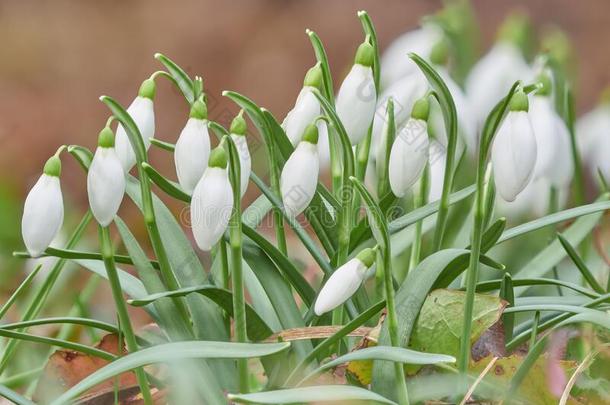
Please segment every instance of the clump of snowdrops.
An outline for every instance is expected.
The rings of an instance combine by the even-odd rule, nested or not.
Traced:
[[[189,77],[176,63],[160,53],[154,56],[165,67],[144,80],[128,108],[107,95],[99,98],[109,108],[109,118],[100,130],[95,151],[76,145],[62,146],[48,160],[25,202],[22,223],[25,257],[58,256],[19,323],[1,326],[0,335],[7,337],[0,368],[6,371],[20,340],[35,341],[111,360],[57,397],[42,400],[56,404],[71,402],[101,382],[133,369],[143,403],[159,402],[157,394],[172,403],[286,403],[331,400],[362,400],[406,404],[438,399],[463,403],[468,400],[532,402],[520,388],[525,378],[546,360],[547,377],[533,377],[562,404],[579,388],[575,381],[603,349],[603,330],[609,328],[608,267],[591,234],[610,205],[603,180],[609,174],[608,113],[606,105],[586,117],[575,131],[571,83],[564,62],[549,47],[530,63],[521,50],[528,26],[522,17],[511,16],[501,28],[496,44],[476,63],[469,57],[468,16],[460,6],[450,6],[396,40],[381,58],[375,30],[367,12],[358,12],[364,32],[362,43],[354,45],[354,62],[335,90],[322,42],[315,32],[306,30],[317,59],[307,71],[295,104],[282,122],[252,99],[231,90],[222,93],[241,109],[227,129],[209,117],[203,79]],[[84,317],[39,318],[47,297],[67,260],[109,283],[117,314],[116,325]],[[90,207],[63,247],[50,247],[63,226],[62,159],[74,158],[87,173],[86,188]],[[26,327],[50,322],[120,333],[129,354],[117,356],[62,338],[53,339],[28,333]],[[170,80],[187,100],[183,126],[176,139],[155,138],[156,81]],[[568,328],[581,338],[569,357],[579,365],[572,378],[561,365],[565,358],[543,354],[547,346],[552,354],[554,332]],[[138,241],[118,213],[126,196],[140,208],[149,241]],[[309,255],[320,282],[310,283],[294,257],[288,234],[293,233]],[[144,335],[133,328],[127,306],[143,307],[159,330]],[[147,158],[150,147],[162,148],[175,163],[176,174],[161,175]],[[184,227],[152,189],[153,183],[161,194],[190,206],[190,227]],[[78,251],[76,247],[91,221],[99,228],[99,250]],[[489,369],[510,359],[513,369],[498,385]],[[585,178],[601,180],[595,202],[586,202]],[[273,219],[273,238],[256,229],[267,215]],[[19,403],[30,401],[4,385],[0,393]],[[266,159],[267,173],[254,173],[251,158]],[[474,344],[483,340],[496,349],[475,356]],[[29,276],[2,309],[2,314],[32,281]],[[255,154],[250,149],[252,137],[261,137],[265,151]],[[247,188],[260,196],[248,207],[241,203]],[[209,257],[211,266],[205,269],[199,257]],[[164,371],[146,366],[164,362]],[[118,266],[133,266],[133,275]]]

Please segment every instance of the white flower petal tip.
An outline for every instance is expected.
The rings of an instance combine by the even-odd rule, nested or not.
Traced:
[[[202,251],[209,251],[219,241],[226,229],[233,209],[233,193],[226,168],[216,167],[208,167],[196,186],[193,192],[190,209],[192,231],[197,245]]]
[[[337,113],[346,130],[352,145],[357,145],[364,138],[373,119],[375,112],[377,99],[372,69],[370,67],[355,63],[343,82],[339,90],[336,102],[336,107]]]
[[[406,124],[397,134],[391,149],[388,170],[388,175],[391,191],[398,197],[403,197],[416,182],[420,178],[428,160],[429,141],[426,122],[418,119],[409,119]]]
[[[179,183],[182,189],[189,194],[191,194],[206,169],[210,151],[210,142],[206,119],[189,118],[176,143],[174,154],[174,162]]]
[[[322,288],[316,300],[314,307],[315,314],[319,316],[334,309],[349,299],[357,290],[363,282],[367,270],[372,263],[368,266],[358,257],[350,260],[333,272],[333,273]]]
[[[509,111],[494,140],[492,148],[492,163],[496,188],[500,196],[506,201],[513,202],[518,195],[528,184],[532,176],[536,162],[537,152],[536,140],[528,112],[524,111]]]
[[[295,217],[305,210],[314,196],[317,185],[319,173],[319,161],[317,149],[317,145],[306,141],[301,141],[296,148],[283,167],[280,180],[280,190],[285,211],[290,217]]]
[[[25,201],[22,222],[22,234],[23,240],[28,251],[32,257],[38,257],[46,250],[57,235],[63,222],[64,212],[63,199],[61,190],[59,177],[43,174],[38,180],[27,196]]]
[[[150,139],[154,137],[155,129],[155,119],[153,103],[152,99],[145,97],[137,96],[127,110],[128,114],[132,117],[138,128],[143,140],[146,149],[150,148]],[[119,124],[116,131],[115,150],[121,162],[125,172],[127,172],[133,167],[136,162],[136,156],[125,130],[122,125]]]
[[[89,203],[92,213],[99,224],[103,226],[107,226],[113,221],[122,201],[126,188],[125,175],[122,165],[113,147],[98,147],[96,151],[88,172],[87,179],[87,187]]]

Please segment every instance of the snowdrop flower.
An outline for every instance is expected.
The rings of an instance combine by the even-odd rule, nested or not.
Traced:
[[[564,122],[555,111],[551,97],[551,81],[549,76],[544,73],[539,76],[539,81],[543,86],[531,99],[530,103],[529,114],[536,139],[537,147],[537,154],[534,177],[547,177],[555,188],[565,187],[571,180],[573,173],[573,165],[569,132]]]
[[[336,110],[339,117],[345,128],[352,145],[357,145],[366,135],[373,119],[376,107],[376,92],[372,69],[374,53],[373,47],[368,42],[364,42],[358,48],[355,59],[354,65],[344,80],[339,90],[336,102]]]
[[[98,145],[87,175],[87,188],[90,207],[93,214],[96,219],[101,226],[108,226],[113,220],[118,210],[124,196],[126,184],[123,168],[114,148],[114,135],[112,131],[109,127],[105,127],[99,134]]]
[[[236,146],[237,151],[239,155],[240,165],[240,191],[242,198],[247,189],[251,172],[251,159],[246,136],[247,125],[245,120],[243,117],[244,110],[242,109],[239,113],[233,120],[230,126],[230,131],[231,137]]]
[[[332,310],[342,304],[354,294],[363,282],[366,272],[375,263],[375,251],[369,248],[365,248],[355,257],[334,271],[322,288],[316,300],[314,307],[315,314],[319,316]]]
[[[58,156],[54,154],[46,163],[43,170],[43,173],[29,193],[25,201],[22,219],[22,235],[26,248],[32,257],[38,257],[45,251],[58,233],[63,222],[64,212],[63,199],[60,186],[61,162]]]
[[[199,248],[204,251],[209,251],[219,241],[226,229],[233,209],[233,191],[228,176],[227,168],[228,160],[225,150],[220,146],[211,151],[208,163],[208,167],[194,189],[190,205],[191,224],[195,240]]]
[[[150,146],[150,139],[154,137],[155,127],[155,119],[153,105],[153,101],[156,89],[155,83],[153,79],[147,79],[141,85],[138,95],[127,109],[127,111],[134,121],[138,128],[143,140],[145,146],[147,150]],[[117,128],[115,144],[116,152],[120,160],[126,173],[133,167],[136,162],[136,156],[125,130],[120,123]]]
[[[288,113],[283,122],[282,126],[293,146],[297,145],[301,139],[306,127],[317,118],[320,113],[321,109],[319,102],[312,92],[313,88],[321,89],[323,80],[320,64],[318,62],[314,67],[310,68],[305,77],[303,87],[298,96],[293,109]]]
[[[582,156],[582,160],[587,166],[592,177],[596,178],[598,171],[599,170],[606,180],[610,180],[610,160],[608,157],[610,153],[610,91],[606,89],[606,93],[602,97],[602,101],[598,107],[586,114],[578,120],[576,129],[577,133],[578,147]]]
[[[201,98],[194,102],[191,108],[189,118],[176,143],[174,154],[174,158],[177,176],[182,189],[189,194],[191,194],[206,169],[210,151],[210,142],[207,124],[207,108],[204,100]]]
[[[318,136],[318,130],[316,124],[309,124],[305,130],[302,139],[286,162],[282,170],[280,181],[280,187],[284,208],[289,216],[295,217],[306,209],[314,196],[317,185],[319,173],[319,161],[317,148]]]
[[[530,79],[532,75],[531,71],[518,46],[527,34],[528,23],[524,17],[513,15],[506,20],[499,32],[499,39],[489,52],[478,61],[472,69],[465,83],[466,93],[470,100],[473,110],[478,116],[479,125],[481,125],[490,111],[506,94],[515,81]]]
[[[406,56],[409,52],[413,52],[419,55],[428,55],[434,45],[443,35],[442,29],[435,24],[425,24],[421,28],[404,33],[393,41],[385,51],[381,59],[381,75],[380,79],[382,88],[387,88],[394,83],[411,74],[418,70],[417,66],[411,63],[409,58]]]
[[[393,193],[398,197],[403,197],[407,192],[416,182],[420,177],[425,167],[428,160],[428,151],[429,143],[427,129],[427,122],[429,111],[429,103],[426,97],[417,101],[414,106],[412,111],[411,116],[406,125],[397,135],[392,146],[390,154],[388,171],[390,187]]]
[[[492,147],[492,161],[496,188],[501,197],[507,201],[514,201],[518,194],[526,187],[530,180],[536,163],[537,150],[536,139],[528,113],[529,105],[527,95],[522,91],[517,91],[510,101],[509,110],[496,135]]]

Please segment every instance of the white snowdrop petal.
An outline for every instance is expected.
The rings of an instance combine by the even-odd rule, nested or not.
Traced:
[[[330,147],[329,143],[328,128],[325,120],[319,120],[316,124],[318,131],[318,152],[319,164],[321,168],[328,168],[330,164]]]
[[[236,146],[239,155],[240,163],[240,189],[242,198],[248,187],[249,183],[249,179],[251,171],[251,158],[249,150],[246,136],[231,134],[231,138],[232,138]]]
[[[58,233],[63,222],[64,213],[63,200],[59,178],[55,176],[51,176],[43,174],[38,180],[27,196],[25,201],[22,222],[22,236],[27,249],[31,256],[36,257],[40,256],[53,240]]]
[[[94,216],[99,224],[103,226],[108,226],[113,220],[121,204],[125,191],[125,174],[121,163],[113,148],[108,148],[98,147],[95,154],[88,172],[87,179],[87,188],[90,207]]]
[[[354,294],[361,285],[367,270],[364,264],[357,258],[353,258],[333,272],[321,290],[316,300],[314,307],[314,311],[318,316],[330,311],[342,304]]]
[[[196,243],[201,250],[208,251],[219,241],[226,229],[233,209],[233,199],[232,188],[228,176],[227,170],[216,167],[208,167],[195,188],[192,196],[190,209],[191,219],[191,226]]]
[[[145,146],[147,150],[150,146],[150,139],[154,137],[155,129],[155,118],[154,114],[153,101],[148,98],[139,96],[134,99],[127,111],[137,125],[143,140]],[[136,162],[136,157],[128,137],[125,130],[120,123],[117,128],[115,140],[115,149],[125,171],[128,172]]]
[[[191,194],[206,169],[210,152],[210,140],[207,125],[207,121],[194,118],[189,118],[176,143],[174,154],[174,159],[177,175],[180,185],[185,192]]]
[[[293,145],[297,145],[301,138],[307,125],[311,124],[317,117],[320,113],[320,105],[316,97],[312,92],[310,87],[306,86],[301,89],[294,106],[294,107],[287,115],[282,124],[287,136]]]
[[[398,132],[391,149],[388,170],[390,186],[394,194],[398,197],[403,197],[407,192],[416,182],[420,177],[425,167],[428,160],[428,153],[429,141],[425,122],[421,120],[410,119],[405,126]]]
[[[499,129],[492,146],[492,160],[496,187],[501,197],[507,201],[514,201],[518,194],[526,187],[532,176],[536,160],[537,151],[535,135],[527,112],[521,111],[510,111]]]
[[[436,140],[431,140],[429,146],[428,151],[429,175],[428,202],[434,202],[440,200],[444,183],[444,176],[446,165],[446,148]]]
[[[317,146],[305,141],[299,143],[294,151],[285,164],[281,174],[280,186],[284,207],[288,215],[292,216],[296,216],[305,210],[313,198],[317,186],[319,171],[319,166]]]
[[[339,117],[344,126],[352,144],[356,145],[364,138],[372,121],[376,107],[376,93],[372,69],[359,64],[355,64],[347,75],[340,88],[337,96],[336,105],[336,110]]]

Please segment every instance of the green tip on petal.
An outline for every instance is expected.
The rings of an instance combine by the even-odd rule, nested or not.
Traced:
[[[316,125],[314,124],[309,124],[305,129],[302,139],[304,141],[308,142],[312,144],[317,144],[318,142],[318,130]]]
[[[115,139],[114,134],[110,127],[104,127],[100,132],[98,138],[98,146],[101,147],[106,148],[110,148],[114,147],[115,141]]]
[[[309,69],[305,76],[304,81],[304,86],[308,86],[320,89],[322,88],[323,80],[322,69],[320,63],[317,63],[316,65]]]
[[[361,44],[359,46],[356,53],[355,60],[354,64],[359,64],[368,67],[372,67],[374,59],[374,50],[373,46],[369,43],[365,41]]]
[[[203,97],[201,97],[195,101],[191,106],[189,117],[201,120],[207,119],[208,111],[207,112],[207,107],[203,99]]]
[[[232,121],[230,127],[230,133],[238,135],[246,135],[247,125],[246,121],[243,116],[244,111],[242,108],[238,114]]]
[[[365,248],[355,257],[359,260],[364,264],[366,268],[370,268],[374,263],[375,262],[376,254],[374,250],[370,248]]]
[[[433,64],[441,66],[445,66],[447,64],[449,57],[449,44],[447,40],[443,38],[432,47],[430,54],[430,60]]]
[[[212,150],[209,157],[208,166],[210,167],[223,168],[223,169],[227,167],[228,159],[227,153],[221,145]]]
[[[59,177],[61,173],[61,161],[59,157],[54,155],[48,159],[44,166],[43,173],[47,175],[52,176]]]
[[[545,72],[538,74],[537,81],[542,85],[536,93],[537,95],[548,96],[551,94],[552,86],[552,82],[550,76]]]
[[[428,120],[429,112],[430,108],[428,98],[424,97],[416,101],[412,109],[411,116],[412,118],[421,120],[426,121]]]
[[[498,32],[498,40],[511,43],[523,50],[527,50],[529,47],[531,29],[529,17],[524,12],[515,12],[507,17],[501,26]]]
[[[523,111],[527,112],[529,109],[529,103],[528,96],[521,90],[514,93],[510,101],[509,106],[510,111]]]
[[[140,87],[138,94],[141,97],[149,98],[150,100],[154,99],[156,90],[156,85],[154,81],[154,79],[148,79],[144,80]]]

